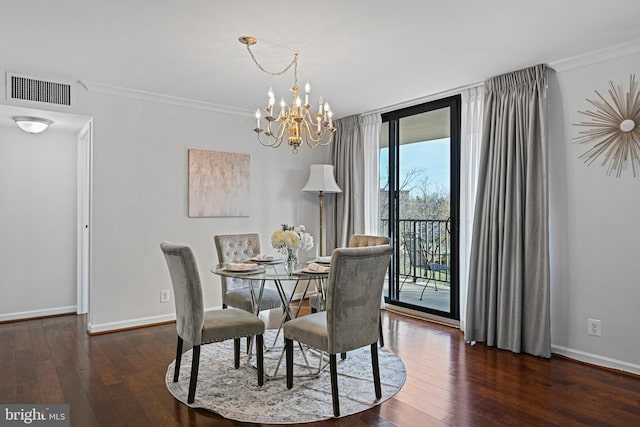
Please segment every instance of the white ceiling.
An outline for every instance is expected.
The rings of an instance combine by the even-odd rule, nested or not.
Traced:
[[[290,74],[278,77],[268,76],[256,68],[238,37],[251,34],[259,40],[253,51],[266,70],[280,71],[298,51],[300,87],[308,80],[312,85],[312,101],[323,95],[331,104],[337,117],[383,109],[389,106],[474,83],[499,74],[541,63],[548,63],[640,39],[640,0],[539,0],[527,2],[508,0],[461,1],[405,0],[327,0],[319,2],[289,1],[137,0],[26,0],[18,1],[0,0],[2,20],[0,27],[0,69],[35,76],[99,83],[185,98],[251,111],[266,101],[266,89],[272,85],[278,97],[286,95],[294,77]]]

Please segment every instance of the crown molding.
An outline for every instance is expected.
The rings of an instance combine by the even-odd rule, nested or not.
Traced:
[[[556,61],[550,62],[547,64],[557,72],[561,72],[594,64],[600,62],[606,61],[633,54],[640,52],[640,39],[635,40],[593,51]]]
[[[121,87],[100,83],[81,80],[77,82],[90,92],[121,96],[154,102],[181,106],[185,107],[205,110],[234,115],[246,117],[254,114],[251,110],[227,106],[186,98],[179,97],[134,89]]]
[[[409,107],[452,96],[460,94],[464,91],[469,89],[481,87],[484,85],[484,81],[481,81],[452,89],[438,92],[425,96],[378,109],[359,114],[357,115],[363,116],[371,114],[382,114],[393,111],[399,110],[403,108]]]

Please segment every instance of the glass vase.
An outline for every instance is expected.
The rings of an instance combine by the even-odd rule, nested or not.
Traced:
[[[285,268],[288,274],[291,274],[297,269],[298,265],[298,253],[297,249],[287,249],[287,258],[285,264]]]

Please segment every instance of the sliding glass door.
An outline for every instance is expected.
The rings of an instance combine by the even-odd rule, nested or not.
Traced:
[[[380,206],[381,230],[392,238],[394,249],[389,285],[385,295],[387,303],[459,320],[458,275],[458,231],[460,96],[455,96],[384,114],[381,136],[380,165]]]

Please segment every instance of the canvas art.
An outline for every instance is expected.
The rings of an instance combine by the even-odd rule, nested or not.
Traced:
[[[203,150],[188,149],[189,162],[188,173],[189,177],[188,200],[188,217],[242,217],[249,216],[250,162],[250,155],[246,154]]]

